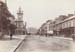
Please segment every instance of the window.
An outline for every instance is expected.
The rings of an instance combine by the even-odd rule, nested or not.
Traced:
[[[67,22],[69,23],[69,27],[71,27],[71,21]]]
[[[73,25],[75,28],[75,19],[73,19]]]
[[[64,24],[63,22],[62,27],[65,28],[65,23]]]
[[[71,20],[71,27],[73,27],[73,20]]]

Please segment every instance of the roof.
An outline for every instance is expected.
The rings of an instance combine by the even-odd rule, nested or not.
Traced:
[[[75,18],[75,14],[74,16],[68,18],[63,21],[66,21],[72,19],[74,19]]]
[[[75,15],[70,17],[69,17],[62,21],[56,24],[64,23],[62,22],[68,21],[72,19],[75,19]]]

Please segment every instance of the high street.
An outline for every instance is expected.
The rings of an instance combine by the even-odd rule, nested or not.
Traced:
[[[75,13],[74,9],[75,11],[75,5],[74,7],[75,3],[74,4],[75,0],[67,1],[69,0],[55,0],[57,1],[53,0],[10,0],[12,1],[8,0],[0,0],[0,52],[75,52]]]

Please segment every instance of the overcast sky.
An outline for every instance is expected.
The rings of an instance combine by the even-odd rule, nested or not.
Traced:
[[[60,15],[65,15],[70,13],[74,13],[75,7],[75,0],[7,0],[7,3],[8,7],[12,14],[14,14],[16,16],[17,11],[20,6],[21,6],[23,11],[24,11],[24,18],[23,16],[24,19],[23,20],[27,22],[27,27],[34,27],[38,28],[46,21],[50,19],[53,19],[59,16]]]

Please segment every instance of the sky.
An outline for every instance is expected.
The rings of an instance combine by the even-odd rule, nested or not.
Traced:
[[[27,27],[33,27],[38,28],[44,23],[48,20],[53,19],[54,19],[60,15],[65,15],[74,13],[75,9],[75,0],[7,0],[7,5],[11,13],[17,18],[17,14],[16,14],[18,10],[19,7],[21,7],[24,13],[23,20],[27,22]],[[3,1],[5,0],[1,0]]]

